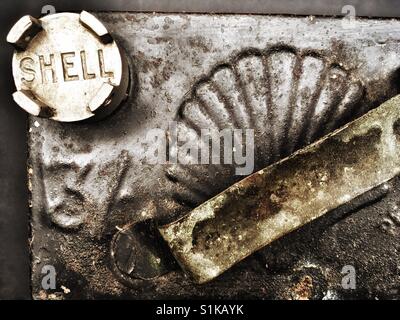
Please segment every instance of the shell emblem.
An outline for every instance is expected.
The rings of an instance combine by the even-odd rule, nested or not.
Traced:
[[[364,92],[363,85],[352,73],[339,63],[332,61],[325,55],[316,51],[300,51],[293,48],[280,46],[262,50],[249,50],[242,52],[227,63],[219,64],[204,78],[197,82],[182,103],[177,116],[177,129],[179,133],[201,143],[200,129],[208,129],[220,131],[226,128],[254,129],[254,170],[260,169],[289,155],[298,149],[339,127],[361,113],[360,102]],[[215,165],[187,165],[179,163],[166,169],[166,176],[177,186],[173,199],[186,207],[194,207],[216,194],[244,176],[235,176],[232,165],[227,164]],[[184,163],[190,163],[190,159],[186,159]]]

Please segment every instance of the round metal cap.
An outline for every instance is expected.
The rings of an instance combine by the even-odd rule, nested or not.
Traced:
[[[129,80],[129,73],[126,58],[104,26],[97,18],[84,10],[81,14],[69,13],[61,13],[49,15],[39,19],[28,16],[23,17],[13,26],[8,35],[6,40],[16,48],[13,58],[13,74],[17,91],[12,95],[17,104],[32,115],[68,122],[84,120],[92,117],[96,119],[101,118],[111,113],[126,98]]]

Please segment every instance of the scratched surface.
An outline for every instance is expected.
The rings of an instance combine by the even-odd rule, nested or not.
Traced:
[[[130,98],[116,113],[101,122],[86,124],[58,123],[31,117],[29,133],[29,187],[31,191],[32,255],[32,285],[34,298],[87,298],[102,297],[145,298],[186,297],[249,298],[341,298],[398,296],[399,270],[399,220],[397,210],[398,179],[390,181],[387,188],[376,190],[279,240],[236,266],[215,280],[205,285],[194,285],[173,261],[167,249],[157,236],[152,222],[140,223],[148,219],[172,219],[185,213],[243,177],[234,175],[233,166],[211,166],[153,165],[143,161],[142,156],[150,144],[141,144],[150,128],[167,129],[170,121],[176,121],[182,130],[193,131],[200,123],[217,124],[218,128],[229,127],[232,122],[217,117],[228,108],[226,103],[219,104],[214,100],[201,118],[196,117],[197,107],[187,108],[187,101],[198,102],[216,92],[206,86],[215,82],[215,70],[222,70],[225,74],[218,93],[225,92],[235,96],[246,95],[245,103],[236,105],[245,119],[265,118],[265,110],[260,102],[264,96],[270,99],[273,112],[267,123],[235,121],[235,126],[255,129],[255,171],[274,162],[372,108],[398,93],[398,69],[400,65],[400,23],[396,20],[359,20],[356,29],[349,29],[340,19],[297,17],[222,15],[175,15],[120,13],[105,13],[98,15],[127,52],[130,59],[132,88]],[[41,267],[47,264],[54,265],[57,271],[57,289],[46,293],[41,287]],[[353,265],[357,271],[357,289],[347,291],[341,287],[341,271],[344,265]],[[257,65],[261,61],[270,71],[268,80],[259,77]],[[233,68],[241,81],[239,86],[229,86],[229,71]],[[327,73],[317,69],[335,71],[337,82],[325,81]],[[290,84],[279,77],[282,69],[294,79]],[[317,108],[321,92],[327,92],[326,103]],[[296,69],[296,65],[305,66],[307,61],[309,68]],[[152,260],[152,268],[148,269],[145,262]],[[293,93],[293,87],[298,88],[299,94]],[[71,290],[66,294],[61,286]],[[272,85],[266,91],[264,84]]]
[[[184,269],[189,272],[198,284],[210,281],[244,258],[283,236],[374,188],[385,183],[400,173],[398,128],[400,121],[400,96],[396,96],[354,121],[285,159],[257,172],[230,187],[210,200],[202,204],[177,221],[160,227],[161,234]]]

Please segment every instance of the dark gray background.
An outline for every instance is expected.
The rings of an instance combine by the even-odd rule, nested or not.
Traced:
[[[44,5],[49,4],[54,5],[57,11],[79,11],[83,9],[90,11],[139,11],[184,12],[245,13],[319,15],[335,15],[340,16],[342,7],[347,4],[355,5],[357,16],[386,17],[400,17],[400,4],[398,0],[356,1],[332,1],[304,0],[300,1],[290,0],[213,0],[189,0],[158,0],[127,1],[117,0],[112,1],[90,0],[53,1],[22,0],[15,1],[1,1],[0,6],[0,144],[0,299],[30,299],[28,238],[29,234],[29,223],[28,193],[26,181],[26,170],[27,148],[26,141],[27,115],[16,106],[12,99],[11,95],[14,90],[11,67],[12,49],[5,41],[7,33],[11,27],[21,16],[28,14],[39,16]]]

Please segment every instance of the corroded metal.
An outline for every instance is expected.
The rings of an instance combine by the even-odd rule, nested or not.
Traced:
[[[188,128],[194,134],[188,121],[202,119],[194,117],[196,109],[184,109],[189,98],[201,103],[207,95],[197,96],[197,90],[201,82],[212,87],[216,68],[237,67],[236,61],[250,53],[256,54],[244,70],[256,70],[257,57],[269,57],[273,50],[282,67],[289,66],[290,57],[299,62],[311,52],[314,61],[342,70],[336,79],[344,85],[361,84],[360,97],[355,97],[344,117],[333,116],[332,111],[339,111],[337,102],[348,90],[338,90],[340,95],[329,100],[329,109],[320,108],[322,117],[311,116],[314,104],[302,104],[309,113],[296,114],[293,119],[297,119],[296,129],[290,133],[303,132],[293,148],[286,144],[285,131],[277,123],[288,115],[274,111],[290,112],[290,108],[274,107],[268,125],[256,127],[259,136],[255,137],[255,171],[288,155],[288,152],[305,146],[306,137],[313,136],[317,139],[399,93],[397,71],[400,66],[400,21],[364,19],[356,21],[356,29],[344,30],[340,18],[257,16],[256,15],[192,15],[192,14],[98,13],[96,15],[126,51],[131,68],[132,92],[125,104],[108,118],[96,123],[80,123],[79,125],[46,120],[31,116],[29,129],[29,185],[31,196],[32,291],[35,298],[51,298],[53,292],[65,299],[117,297],[116,298],[296,298],[304,285],[307,299],[389,296],[399,282],[397,265],[400,265],[398,251],[400,228],[398,227],[397,210],[400,189],[398,177],[388,183],[389,188],[373,190],[272,243],[239,263],[219,277],[203,285],[195,285],[177,265],[167,263],[170,253],[152,232],[158,231],[139,227],[143,221],[176,220],[244,177],[235,175],[235,167],[231,165],[152,165],[141,158],[150,144],[139,144],[145,140],[149,129],[158,128],[167,131],[169,123],[175,121],[180,129]],[[357,269],[357,290],[347,291],[341,287],[341,270],[344,265],[353,264]],[[48,292],[41,287],[43,265],[54,265],[57,271],[57,290]],[[282,99],[295,87],[277,82],[272,101]],[[266,87],[255,81],[255,86],[239,86],[238,97],[254,89],[255,97]],[[205,112],[206,120],[223,126],[217,114]],[[332,88],[335,79],[327,79],[328,86],[313,86],[311,91],[317,95],[322,88]],[[220,82],[222,89],[230,89],[228,81]],[[155,268],[144,268],[147,258]],[[198,94],[213,93],[213,90],[198,90]],[[148,244],[147,253],[135,259]],[[303,79],[294,68],[294,79]],[[325,120],[333,120],[328,131]],[[259,107],[255,114],[266,115]],[[67,294],[60,288],[63,286],[71,291]],[[248,106],[257,106],[253,101]],[[250,73],[239,73],[239,77]],[[328,91],[336,95],[337,90]]]
[[[400,171],[400,96],[396,96],[379,107],[351,123],[291,156],[244,179],[195,209],[180,220],[158,228],[183,268],[190,273],[197,282],[201,283],[211,280],[242,259],[273,241],[385,182],[397,175]]]
[[[9,32],[7,40],[17,49],[13,57],[13,73],[17,90],[13,96],[16,103],[27,112],[33,115],[68,122],[84,120],[90,118],[99,119],[115,110],[127,96],[128,81],[129,75],[126,58],[105,27],[96,17],[84,10],[81,14],[63,13],[49,15],[38,19],[28,16],[21,18]]]
[[[199,204],[198,198],[200,193],[212,196],[216,193],[210,189],[214,184],[216,171],[223,177],[229,179],[233,176],[247,175],[291,154],[300,148],[312,142],[353,118],[365,112],[368,108],[359,102],[365,93],[365,88],[355,72],[325,52],[309,49],[303,50],[287,45],[280,44],[261,49],[250,48],[232,56],[229,60],[217,65],[204,77],[192,86],[190,93],[180,105],[176,119],[178,133],[185,137],[190,137],[192,143],[209,149],[201,134],[201,130],[212,130],[210,137],[215,140],[219,139],[219,133],[228,128],[252,129],[254,138],[254,166],[248,170],[249,164],[236,165],[234,172],[232,166],[217,165],[189,166],[186,163],[197,163],[197,155],[186,154],[184,163],[179,163],[168,168],[166,174],[178,187],[177,197],[183,202]],[[200,177],[204,177],[199,183],[193,184]],[[244,153],[236,149],[239,154]]]

